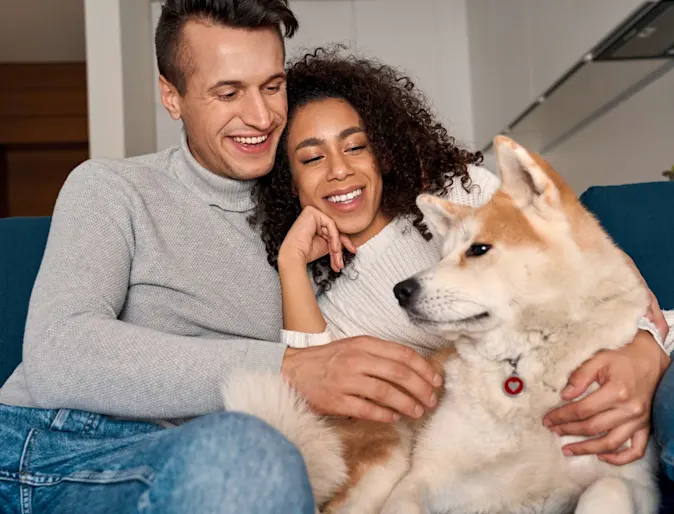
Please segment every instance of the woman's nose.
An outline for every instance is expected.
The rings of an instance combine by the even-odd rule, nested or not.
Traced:
[[[337,180],[343,180],[347,177],[352,174],[352,172],[346,161],[340,156],[331,159],[330,166],[329,178]]]

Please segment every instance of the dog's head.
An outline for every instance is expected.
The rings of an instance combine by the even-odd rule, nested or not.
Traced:
[[[503,326],[523,331],[545,330],[542,324],[563,323],[603,298],[616,293],[615,288],[637,287],[638,279],[625,258],[579,201],[572,190],[540,156],[529,152],[509,138],[499,136],[494,141],[502,186],[484,206],[476,209],[454,204],[433,195],[419,195],[417,203],[434,235],[442,242],[442,259],[437,265],[396,285],[393,293],[414,322],[432,331],[447,334],[480,334]]]

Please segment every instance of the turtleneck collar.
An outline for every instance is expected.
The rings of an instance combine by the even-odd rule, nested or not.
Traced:
[[[252,210],[255,205],[251,195],[256,180],[245,181],[232,179],[215,174],[199,164],[190,151],[185,131],[183,128],[181,138],[181,145],[180,150],[177,154],[177,161],[175,171],[178,178],[188,189],[210,204],[227,211],[240,212],[246,212]]]

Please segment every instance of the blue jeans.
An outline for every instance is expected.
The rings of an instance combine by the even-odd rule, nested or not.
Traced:
[[[674,366],[670,365],[662,378],[655,395],[653,403],[653,426],[654,436],[660,447],[660,465],[663,472],[667,475],[670,480],[674,480]]]
[[[199,418],[176,428],[165,429],[150,423],[116,420],[106,416],[81,411],[29,409],[0,405],[0,514],[27,514],[198,513],[266,514],[273,513],[314,514],[314,502],[304,463],[297,449],[277,431],[258,419],[239,413],[218,413]]]

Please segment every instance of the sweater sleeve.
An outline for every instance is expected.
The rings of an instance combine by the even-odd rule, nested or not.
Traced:
[[[663,311],[665,319],[669,327],[669,331],[667,336],[663,344],[663,347],[667,353],[671,355],[674,350],[674,310]]]
[[[195,416],[223,409],[220,387],[229,372],[237,368],[279,372],[286,346],[279,343],[244,339],[228,340],[181,336],[123,322],[117,319],[125,303],[134,252],[133,191],[123,179],[88,162],[72,172],[62,189],[56,204],[44,257],[31,296],[24,341],[23,363],[27,388],[36,404],[44,408],[69,408],[134,418],[174,418]]]
[[[308,333],[284,330],[281,331],[281,343],[292,348],[304,348],[323,345],[343,338],[347,336],[334,326],[328,322],[325,330],[320,333]]]

